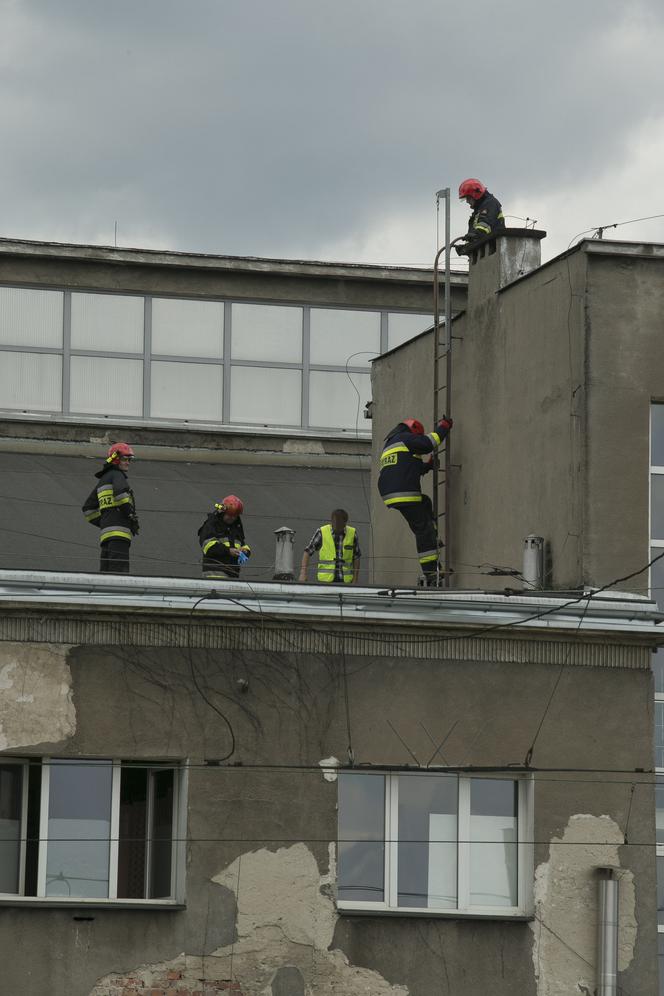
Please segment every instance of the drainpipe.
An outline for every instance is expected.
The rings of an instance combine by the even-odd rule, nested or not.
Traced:
[[[618,916],[619,882],[615,869],[610,867],[598,867],[598,922],[597,953],[597,996],[617,996],[618,992],[617,976],[618,970]]]

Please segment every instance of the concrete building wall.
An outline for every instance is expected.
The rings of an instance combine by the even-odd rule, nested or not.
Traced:
[[[384,356],[379,363],[372,363],[372,445],[371,480],[369,489],[372,529],[372,581],[376,584],[412,586],[417,582],[419,567],[414,540],[399,512],[385,507],[376,488],[380,456],[387,433],[404,417],[420,418],[428,431],[432,427],[433,413],[433,343],[431,334],[424,334]],[[431,495],[432,478],[431,473],[423,478],[423,491]]]
[[[470,265],[468,308],[454,323],[452,403],[451,562],[455,570],[452,586],[502,588],[510,581],[477,575],[479,565],[497,565],[521,569],[523,538],[532,532],[546,539],[545,587],[554,588],[600,585],[639,568],[649,559],[649,425],[651,401],[664,398],[664,340],[661,333],[664,304],[664,258],[644,247],[588,243],[498,290],[497,254]],[[420,338],[373,362],[373,389],[377,436],[406,413],[428,414],[433,406],[428,366],[434,348],[430,336]],[[414,544],[404,525],[395,538],[375,492],[377,440],[375,439],[372,493],[377,564],[394,548],[399,559],[414,555]],[[392,583],[413,584],[417,565],[404,559],[391,575]],[[645,574],[631,583],[634,590],[645,590]]]
[[[549,587],[572,587],[581,581],[581,552],[579,544],[582,516],[584,410],[584,309],[585,257],[581,254],[553,263],[498,292],[497,254],[480,259],[470,268],[468,309],[454,321],[452,398],[451,551],[454,587],[504,588],[506,579],[485,577],[482,573],[491,564],[521,568],[523,538],[531,532],[546,536],[552,567]],[[406,414],[423,415],[427,427],[432,420],[432,376],[433,334],[422,337],[373,362],[374,432],[376,437]],[[382,558],[395,542],[398,554],[414,557],[414,543],[404,524],[395,540],[380,508],[373,481],[375,556]],[[413,584],[418,571],[415,559],[404,564],[392,583]],[[374,478],[379,441],[374,437]],[[444,363],[439,382],[445,384]]]
[[[586,580],[599,585],[640,568],[649,560],[649,524],[650,402],[664,400],[664,258],[640,255],[611,256],[595,252],[590,255],[587,291],[588,379],[587,503],[585,511],[584,538]],[[643,590],[649,582],[646,573],[630,581],[631,588]]]
[[[320,760],[334,756],[345,762],[349,740],[342,676],[347,669],[351,743],[357,765],[412,764],[412,758],[389,724],[423,763],[434,752],[430,742],[451,730],[444,752],[449,765],[506,765],[523,763],[560,668],[536,662],[553,652],[539,641],[529,643],[528,662],[500,659],[456,659],[448,644],[448,660],[179,649],[119,643],[113,647],[1,643],[0,648],[0,714],[6,755],[186,760],[190,763],[186,910],[54,909],[0,907],[0,937],[4,951],[30,951],[30,958],[5,958],[2,987],[13,993],[51,993],[55,996],[129,996],[144,992],[214,993],[226,989],[250,996],[293,996],[307,993],[394,996],[486,996],[558,996],[594,986],[596,888],[594,866],[611,863],[621,866],[621,983],[628,993],[654,992],[655,915],[650,883],[654,874],[654,848],[634,845],[654,838],[652,787],[645,776],[619,774],[651,767],[651,736],[641,720],[653,701],[647,649],[633,651],[631,668],[616,666],[618,648],[604,647],[604,666],[568,666],[538,739],[532,763],[539,769],[583,769],[583,773],[535,771],[535,918],[530,922],[338,915],[334,906],[337,785],[319,770]],[[238,742],[232,767],[205,766],[229,750],[228,726],[194,688],[192,667],[211,702],[229,718]],[[46,722],[42,704],[56,695],[62,704]],[[172,619],[172,641],[185,623]],[[246,694],[239,691],[238,677],[248,682]]]
[[[0,239],[0,283],[63,287],[84,290],[102,290],[198,297],[228,297],[243,299],[366,307],[402,308],[429,313],[432,305],[431,275],[424,269],[243,258],[90,246],[74,246]],[[464,307],[466,275],[458,273],[454,280],[453,298],[455,310]]]

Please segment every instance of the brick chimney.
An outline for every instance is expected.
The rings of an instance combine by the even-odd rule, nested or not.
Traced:
[[[540,230],[516,228],[508,228],[500,232],[490,235],[477,242],[465,253],[469,260],[468,297],[468,309],[471,309],[501,288],[540,266],[541,262],[541,240],[546,236],[546,232]]]

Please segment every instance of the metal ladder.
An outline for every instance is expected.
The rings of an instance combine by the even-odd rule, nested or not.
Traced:
[[[433,362],[433,411],[434,429],[442,415],[451,416],[452,398],[451,392],[452,376],[451,282],[450,261],[450,187],[436,192],[436,207],[438,212],[441,196],[445,202],[445,235],[443,247],[437,247],[433,271],[433,309],[434,313]],[[438,587],[449,588],[451,571],[450,560],[450,500],[451,436],[447,435],[442,462],[436,450],[433,455],[433,473],[434,477],[432,502],[434,519],[438,540],[442,538],[444,546],[439,553]],[[441,329],[439,262],[444,253],[444,325]]]

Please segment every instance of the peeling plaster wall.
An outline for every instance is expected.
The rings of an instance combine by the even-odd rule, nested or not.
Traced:
[[[187,825],[186,910],[0,907],[0,942],[7,952],[28,946],[31,956],[4,960],[2,991],[55,996],[206,996],[226,990],[247,996],[487,996],[581,996],[576,983],[593,978],[595,897],[591,869],[598,864],[623,864],[623,902],[633,894],[623,922],[639,926],[637,938],[626,934],[621,983],[634,996],[650,996],[655,989],[654,851],[622,844],[626,825],[632,842],[654,839],[654,789],[650,782],[632,794],[623,777],[536,779],[537,916],[582,957],[573,956],[540,923],[424,917],[336,915],[333,898],[335,876],[328,844],[336,838],[337,760],[347,758],[348,730],[344,702],[342,661],[334,655],[198,650],[126,645],[59,647],[0,644],[0,727],[11,744],[33,744],[24,753],[72,757],[187,760],[190,764]],[[357,764],[397,765],[412,762],[400,738],[423,760],[450,729],[443,752],[450,765],[504,765],[524,757],[559,672],[535,657],[528,662],[358,657],[348,669],[352,743]],[[622,667],[577,666],[565,669],[537,742],[536,763],[543,768],[606,768],[645,771],[652,762],[651,727],[642,721],[653,700],[651,673]],[[228,752],[228,726],[191,683],[191,660],[207,696],[230,720],[238,743],[230,766],[205,764]],[[8,710],[31,720],[14,734],[2,723]],[[590,924],[567,926],[576,903]]]
[[[121,976],[115,973],[100,980],[88,996],[123,996],[146,989],[161,995],[162,980],[174,983],[181,994],[215,992],[232,987],[245,996],[409,996],[409,988],[392,985],[374,971],[353,966],[339,949],[331,949],[337,917],[332,896],[336,875],[333,844],[329,847],[329,873],[321,875],[314,855],[303,843],[272,852],[264,849],[245,853],[212,880],[234,893],[237,905],[237,939],[231,944],[220,948],[204,958],[183,955],[166,963],[139,967]]]
[[[73,700],[71,671],[67,661],[68,647],[53,645],[29,645],[14,643],[0,643],[0,750],[46,743],[57,743],[72,737],[76,731],[76,714]]]
[[[561,837],[553,837],[549,849],[549,860],[540,864],[535,873],[535,919],[530,925],[533,935],[533,961],[537,983],[537,996],[567,996],[571,993],[583,992],[583,986],[592,993],[596,983],[598,887],[595,869],[599,866],[620,866],[619,848],[624,842],[623,832],[610,816],[572,815]],[[632,872],[624,869],[619,882],[619,972],[625,971],[632,961],[637,935],[635,884]]]

